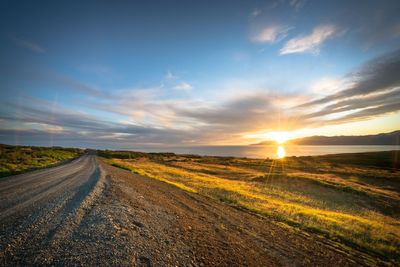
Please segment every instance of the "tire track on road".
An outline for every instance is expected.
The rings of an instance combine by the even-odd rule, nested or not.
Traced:
[[[8,187],[7,198],[2,197],[3,204],[0,208],[1,227],[0,232],[0,262],[20,265],[41,264],[51,264],[52,255],[57,255],[63,239],[69,238],[78,227],[82,219],[99,197],[104,193],[106,180],[97,163],[94,155],[85,155],[77,160],[67,164],[38,172],[19,175],[14,177],[19,181],[13,182],[11,177],[5,181],[1,181],[0,186],[5,185],[9,182],[14,186]],[[18,185],[24,182],[24,190],[19,190]]]

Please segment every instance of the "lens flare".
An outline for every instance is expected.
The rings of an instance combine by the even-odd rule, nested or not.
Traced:
[[[285,148],[282,146],[278,146],[277,151],[277,158],[280,159],[284,158],[286,154]]]

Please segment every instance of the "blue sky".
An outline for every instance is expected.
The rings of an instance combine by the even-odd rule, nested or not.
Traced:
[[[400,5],[398,1],[325,1],[282,0],[274,1],[81,1],[3,1],[0,10],[0,142],[14,144],[55,145],[112,148],[133,148],[139,146],[195,145],[208,144],[249,144],[270,138],[275,132],[288,131],[291,138],[310,135],[371,134],[399,129],[400,111]]]

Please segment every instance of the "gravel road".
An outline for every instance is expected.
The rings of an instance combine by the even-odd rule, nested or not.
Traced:
[[[5,178],[0,180],[0,265],[8,266],[45,265],[132,266],[323,266],[357,266],[371,264],[373,260],[370,256],[352,250],[348,250],[319,236],[301,232],[253,214],[222,204],[201,196],[183,191],[171,185],[107,165],[93,155],[85,155],[67,164],[51,168]]]

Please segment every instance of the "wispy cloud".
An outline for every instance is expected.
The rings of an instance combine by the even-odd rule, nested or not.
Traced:
[[[349,82],[345,83],[349,85],[337,92],[319,99],[307,102],[298,107],[304,110],[308,110],[320,107],[318,111],[302,116],[306,121],[324,121],[327,115],[335,117],[328,123],[342,123],[354,120],[361,120],[370,118],[393,112],[400,112],[400,76],[397,74],[400,73],[400,49],[391,53],[386,54],[370,61],[358,70],[350,74],[346,77]],[[337,114],[340,116],[333,116]]]
[[[22,38],[14,37],[15,36],[11,37],[10,37],[13,42],[20,47],[27,49],[36,53],[44,53],[47,51],[41,46],[31,41],[26,40]]]
[[[256,8],[251,12],[251,16],[254,17],[256,17],[260,15],[262,13],[261,9],[257,8]]]
[[[272,25],[270,26],[265,27],[254,35],[251,39],[253,42],[266,43],[271,43],[279,41],[285,38],[290,30],[294,28],[292,27],[280,25]]]
[[[332,38],[338,33],[338,29],[333,25],[321,25],[314,28],[310,34],[305,36],[301,36],[291,39],[281,48],[280,53],[282,55],[296,53],[311,53],[318,54],[320,50],[321,45],[326,41],[331,38]]]
[[[193,85],[190,83],[186,81],[185,81],[180,77],[174,73],[170,71],[167,71],[162,80],[160,86],[160,88],[164,88],[171,89],[178,91],[190,91],[193,89]]]
[[[293,8],[297,11],[298,11],[304,7],[307,1],[308,0],[291,0],[289,4]]]
[[[171,72],[172,71],[167,71],[167,72],[164,77],[165,80],[169,81],[177,79],[178,77]]]
[[[93,96],[104,96],[102,92],[96,88],[92,86],[82,82],[60,73],[50,70],[36,70],[31,73],[32,78],[41,80],[57,86],[60,86]]]
[[[63,106],[40,99],[29,97],[25,99],[26,105],[22,106],[17,106],[11,103],[7,104],[7,109],[18,109],[18,113],[14,115],[10,115],[0,112],[0,117],[6,124],[13,125],[19,124],[17,128],[13,127],[0,129],[0,135],[5,141],[11,140],[16,136],[20,136],[27,140],[34,140],[43,144],[49,141],[49,136],[51,133],[53,141],[62,142],[70,142],[69,141],[86,145],[91,144],[99,147],[102,143],[106,144],[105,147],[116,147],[114,142],[118,142],[117,146],[132,145],[132,143],[140,144],[144,145],[158,143],[175,143],[186,138],[190,138],[190,134],[183,131],[170,128],[154,127],[150,125],[143,125],[132,123],[124,123],[120,121],[113,121],[105,120],[95,116],[65,108]]]
[[[392,90],[388,90],[373,94],[368,95],[363,97],[359,97],[351,98],[332,103],[317,111],[304,116],[304,118],[311,119],[320,119],[326,116],[331,116],[335,114],[343,114],[344,116],[335,117],[335,121],[340,123],[345,122],[350,119],[359,119],[357,120],[365,119],[365,115],[372,116],[376,116],[384,114],[390,112],[398,111],[400,103],[400,88],[396,88]]]
[[[311,92],[318,95],[330,95],[344,89],[344,81],[341,79],[330,77],[323,77],[314,82],[311,86],[310,89]]]
[[[317,127],[370,119],[389,113],[399,112],[400,108],[400,50],[372,60],[357,70],[341,79],[328,79],[319,81],[319,88],[333,87],[328,96],[315,100],[300,94],[286,94],[261,88],[241,88],[237,94],[233,89],[218,93],[213,102],[202,99],[180,98],[166,98],[162,91],[166,88],[134,88],[114,91],[106,95],[97,95],[89,90],[81,90],[92,97],[83,99],[78,107],[96,111],[92,113],[87,113],[39,99],[26,97],[21,100],[25,105],[9,104],[0,106],[0,120],[4,126],[0,131],[0,136],[4,142],[13,142],[15,136],[19,136],[24,140],[46,144],[50,136],[58,144],[74,145],[79,139],[80,144],[87,146],[111,148],[133,148],[133,146],[156,145],[212,144],[243,143],[244,136],[250,133],[280,129],[285,130],[296,130],[308,127]],[[352,82],[341,82],[347,79]]]
[[[55,70],[47,68],[42,68],[38,66],[34,66],[29,64],[20,64],[18,61],[17,64],[9,64],[8,68],[3,70],[4,77],[7,77],[11,82],[16,83],[19,81],[27,81],[32,84],[38,82],[42,85],[51,86],[53,91],[64,90],[73,90],[78,93],[87,94],[91,96],[99,96],[104,94],[93,85],[88,84],[87,82],[83,82]]]
[[[350,86],[336,93],[317,100],[312,101],[305,104],[302,106],[308,106],[312,105],[323,104],[348,98],[361,97],[371,94],[391,89],[396,87],[400,87],[400,49],[393,52],[385,54],[366,63],[358,70],[348,75],[348,78]]]
[[[180,82],[180,83],[174,86],[173,88],[176,90],[185,91],[189,91],[193,89],[193,86],[190,84],[186,82]]]

